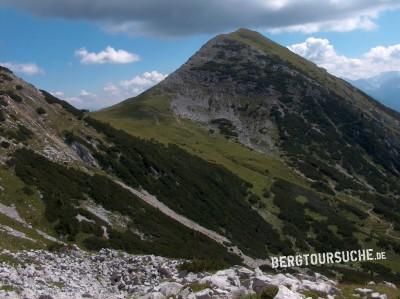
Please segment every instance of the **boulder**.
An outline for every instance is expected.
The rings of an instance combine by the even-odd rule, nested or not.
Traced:
[[[161,284],[157,287],[157,288],[159,292],[163,294],[164,296],[168,297],[172,296],[176,296],[183,287],[184,286],[180,284],[175,282],[166,282]]]
[[[276,274],[278,275],[274,275],[269,278],[271,284],[278,285],[283,285],[293,290],[297,290],[301,288],[301,284],[300,280],[291,275]]]
[[[278,286],[270,285],[268,286],[267,286],[260,292],[260,296],[258,296],[262,299],[274,299],[277,294],[278,294],[279,290]]]
[[[246,268],[242,267],[238,269],[237,268],[237,272],[240,279],[249,279],[254,273],[254,272]]]
[[[232,291],[231,293],[231,297],[235,299],[244,298],[246,295],[250,294],[249,290],[244,287],[241,287],[237,289]]]
[[[326,282],[321,281],[319,282],[312,282],[307,280],[303,280],[301,283],[300,288],[303,289],[314,291],[320,293],[331,294],[335,292],[336,292],[336,287],[335,287],[330,284]]]
[[[355,291],[356,292],[360,294],[365,295],[373,292],[373,290],[372,289],[364,288],[356,288]]]
[[[171,278],[173,276],[171,272],[171,271],[166,268],[162,267],[159,267],[158,271],[160,275],[167,278]]]
[[[205,289],[201,291],[195,293],[195,298],[198,299],[209,299],[213,298],[213,293],[214,293],[211,289],[207,288],[208,289]]]
[[[292,291],[286,287],[282,285],[280,287],[279,285],[279,290],[277,294],[274,298],[275,299],[303,299],[304,297],[298,293],[296,293]]]
[[[247,289],[251,289],[252,291],[253,287],[253,280],[251,279],[247,279],[242,281],[241,280],[241,285]]]
[[[231,282],[229,281],[227,276],[223,276],[213,275],[211,276],[207,276],[201,279],[200,282],[202,284],[208,284],[220,289],[226,290],[231,288]]]
[[[389,288],[397,289],[397,286],[394,284],[390,282],[385,281],[381,282],[386,286],[391,287]]]
[[[177,299],[196,299],[196,297],[193,292],[191,288],[189,287],[185,287],[187,288],[182,288],[179,292],[177,296]]]
[[[189,273],[184,277],[183,278],[183,283],[192,283],[198,281],[198,275],[194,273]]]
[[[270,285],[271,285],[270,280],[269,281],[268,277],[264,277],[258,276],[260,277],[255,277],[252,281],[251,285],[254,292],[255,292],[258,294],[266,287]]]
[[[381,294],[377,292],[375,292],[371,294],[371,298],[374,299],[387,299],[387,295],[385,294]]]
[[[149,293],[143,296],[139,297],[139,299],[166,299],[166,298],[162,293],[158,292],[152,292],[150,293]]]

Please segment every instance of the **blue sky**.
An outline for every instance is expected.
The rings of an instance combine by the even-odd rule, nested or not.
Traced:
[[[166,15],[161,14],[145,16],[149,9],[142,8],[144,12],[131,18],[113,6],[105,12],[98,9],[86,14],[75,15],[78,9],[89,9],[79,7],[81,1],[37,1],[34,8],[27,1],[19,0],[10,1],[0,0],[0,63],[12,69],[19,75],[36,86],[50,91],[82,108],[96,109],[113,104],[128,97],[133,96],[161,80],[187,60],[199,47],[216,34],[231,31],[239,27],[246,27],[258,30],[272,39],[326,68],[333,74],[352,79],[365,78],[387,71],[400,71],[400,37],[398,33],[400,26],[400,12],[397,1],[382,1],[382,5],[375,6],[380,0],[370,1],[354,0],[354,6],[344,6],[341,0],[317,1],[315,9],[331,9],[333,15],[328,14],[321,19],[305,18],[307,14],[295,9],[291,0],[271,0],[272,6],[264,7],[264,16],[255,12],[260,0],[251,0],[243,3],[253,2],[254,7],[243,7],[243,13],[224,6],[215,8],[221,10],[221,15],[206,15],[208,7],[193,7],[193,12],[188,12],[188,17],[174,13],[180,9],[183,1],[171,0],[171,11]],[[229,17],[246,13],[250,15],[233,24]],[[276,15],[292,16],[290,23],[281,22]],[[119,0],[121,7],[131,8],[127,1]],[[54,2],[64,9],[58,10],[50,4]],[[269,20],[275,19],[275,23],[263,21],[263,16]],[[156,0],[147,0],[154,3],[156,10],[159,5]],[[253,24],[252,12],[258,21]],[[326,7],[320,7],[321,2],[326,2]],[[212,0],[205,0],[211,4],[216,5]],[[220,20],[226,14],[227,20]],[[103,0],[93,0],[94,4]],[[230,2],[239,0],[224,0]]]

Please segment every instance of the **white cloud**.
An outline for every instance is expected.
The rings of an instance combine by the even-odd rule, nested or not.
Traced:
[[[91,97],[96,96],[96,94],[89,92],[83,89],[82,89],[79,94],[79,96],[84,97]]]
[[[124,80],[120,82],[120,85],[126,88],[141,88],[145,88],[153,85],[159,82],[165,78],[167,76],[163,74],[156,71],[152,71],[150,72],[146,72],[140,75],[138,75],[128,80]]]
[[[105,49],[97,53],[95,52],[90,52],[85,48],[81,48],[75,51],[75,55],[80,58],[80,62],[83,64],[107,64],[105,63],[114,64],[125,64],[135,62],[140,59],[137,54],[131,53],[121,49],[117,49],[117,50],[109,46]]]
[[[351,58],[337,53],[333,45],[326,39],[310,37],[305,42],[292,45],[288,47],[290,50],[314,62],[318,65],[326,69],[331,73],[340,77],[354,80],[364,78],[369,78],[380,74],[381,73],[392,71],[400,71],[400,44],[390,46],[386,47],[382,46],[374,47],[364,54],[357,58]]]
[[[65,95],[65,93],[60,91],[58,92],[52,92],[51,94],[60,98],[68,102],[78,108],[83,109],[91,109],[98,108],[98,103],[100,103],[101,99],[96,93],[90,92],[84,89],[83,89],[77,94],[79,95]]]
[[[44,71],[38,66],[34,63],[22,63],[4,62],[0,62],[0,66],[1,65],[8,68],[14,72],[23,74],[28,75],[33,75],[44,74]]]
[[[379,14],[385,11],[399,8],[399,0],[225,0],[221,1],[215,0],[188,1],[182,0],[137,0],[133,1],[123,0],[93,0],[89,1],[67,0],[59,0],[55,1],[47,0],[0,0],[4,4],[26,10],[40,16],[51,17],[61,17],[69,19],[83,19],[107,26],[109,30],[135,35],[178,36],[198,34],[212,34],[229,31],[242,27],[256,28],[260,30],[313,32],[322,30],[337,31],[346,31],[358,29],[369,30],[376,27],[375,21]]]
[[[94,92],[83,89],[76,95],[72,96],[67,96],[59,94],[61,98],[62,98],[78,108],[85,109],[95,110],[115,104],[127,98],[135,96],[141,93],[162,80],[168,76],[157,71],[151,71],[149,72],[145,72],[127,80],[122,80],[116,83],[109,82],[99,92]]]
[[[118,95],[120,94],[120,90],[119,90],[118,86],[115,86],[117,85],[111,83],[107,83],[103,88],[104,91],[109,94],[114,95]]]
[[[283,27],[279,27],[266,30],[274,34],[285,32],[300,32],[308,34],[322,31],[329,32],[327,31],[340,32],[348,32],[359,29],[360,30],[368,31],[376,29],[378,27],[374,21],[377,17],[377,14],[373,13],[369,15],[368,14],[356,16],[344,19],[331,21],[324,21],[307,23],[299,25],[294,25]]]
[[[134,96],[144,91],[150,87],[158,83],[168,76],[157,71],[151,71],[149,72],[145,72],[141,75],[137,75],[130,79],[120,81],[119,84],[109,83],[102,89],[111,95],[117,95],[129,97]]]

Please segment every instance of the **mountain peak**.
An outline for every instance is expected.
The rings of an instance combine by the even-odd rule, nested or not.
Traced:
[[[363,152],[375,157],[378,166],[370,167],[366,161],[362,161],[364,170],[358,170],[356,175],[360,181],[366,169],[376,174],[376,169],[383,166],[389,172],[396,174],[400,172],[400,163],[396,161],[400,156],[390,148],[400,148],[398,126],[400,118],[399,114],[381,105],[352,86],[292,52],[288,49],[270,40],[258,33],[247,29],[240,29],[229,34],[218,36],[207,43],[180,68],[158,86],[166,89],[172,97],[170,107],[175,115],[203,124],[211,130],[219,132],[251,148],[273,155],[283,151],[295,161],[303,159],[311,155],[310,149],[299,136],[309,131],[310,142],[319,144],[320,160],[326,159],[324,153],[327,147],[337,148],[337,139],[346,145],[351,139],[354,147],[354,156],[363,156]],[[391,145],[382,146],[385,142],[376,147],[383,147],[377,151],[366,144],[375,144],[380,137],[366,132],[380,132]],[[342,162],[348,176],[354,172],[351,161],[343,162],[345,158]],[[328,158],[331,167],[336,167],[336,157],[334,153]],[[291,145],[296,143],[305,150],[301,153]],[[343,146],[342,152],[345,157],[348,149]],[[360,126],[348,127],[349,123],[356,123]],[[303,167],[303,162],[297,162],[296,167]],[[370,181],[376,179],[375,175],[370,176]],[[374,182],[374,188],[379,188]],[[385,158],[379,157],[383,154]],[[339,185],[338,190],[343,187]]]
[[[240,28],[230,33],[218,35],[215,39],[220,40],[228,39],[245,44],[249,46],[254,47],[267,52],[271,51],[276,55],[278,49],[282,50],[283,49],[287,50],[287,49],[274,42],[258,32],[245,28]]]
[[[228,36],[234,37],[232,38],[239,37],[249,39],[258,40],[256,39],[263,40],[270,40],[258,32],[256,31],[245,28],[240,28],[228,34]]]
[[[276,61],[278,59],[283,64],[285,64],[309,77],[320,81],[326,79],[326,70],[318,67],[317,65],[292,52],[288,48],[277,43],[258,32],[245,28],[240,28],[230,33],[219,35],[209,41],[194,55],[190,58],[189,63],[201,56],[203,60],[207,57],[213,61],[217,58],[211,55],[216,52],[211,49],[219,48],[219,58],[224,58],[222,52],[228,52],[226,51],[236,52],[235,55],[240,56],[245,60],[247,55],[251,52],[258,52],[257,55],[273,57]],[[240,50],[246,49],[246,51],[240,52]]]

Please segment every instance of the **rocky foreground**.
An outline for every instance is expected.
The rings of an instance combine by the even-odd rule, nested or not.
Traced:
[[[272,297],[263,298],[289,299],[306,298],[303,294],[309,292],[317,293],[326,298],[334,298],[338,291],[335,282],[319,274],[310,275],[302,274],[280,274],[272,275],[266,274],[258,269],[252,270],[238,266],[213,273],[189,273],[179,270],[179,266],[185,261],[164,258],[150,255],[144,256],[137,256],[111,250],[104,249],[97,253],[89,253],[76,249],[66,251],[52,252],[41,250],[32,250],[15,253],[4,250],[0,255],[2,261],[0,265],[0,298],[48,299],[77,298],[94,298],[98,299],[127,298],[179,298],[183,299],[232,298],[251,298],[251,295],[259,294],[266,290],[273,293]],[[378,294],[380,298],[385,299],[385,295]]]

